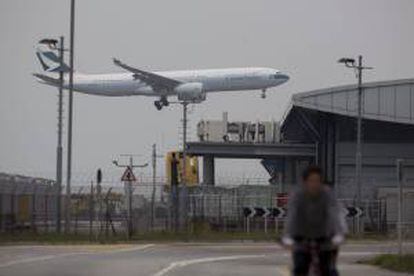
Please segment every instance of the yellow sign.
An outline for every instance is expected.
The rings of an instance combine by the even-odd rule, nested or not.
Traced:
[[[186,182],[187,186],[195,186],[199,184],[199,175],[198,160],[196,156],[190,156],[186,155]],[[167,185],[171,185],[171,174],[172,162],[174,158],[178,161],[177,166],[178,178],[178,182],[182,184],[183,159],[182,152],[173,151],[167,153],[166,158],[166,169],[167,181]]]

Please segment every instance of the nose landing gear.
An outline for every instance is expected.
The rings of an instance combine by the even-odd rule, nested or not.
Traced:
[[[266,98],[266,89],[262,89],[261,98],[264,99]]]

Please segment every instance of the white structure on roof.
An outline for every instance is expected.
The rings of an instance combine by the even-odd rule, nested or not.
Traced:
[[[246,122],[236,121],[228,122],[228,113],[224,111],[222,120],[201,120],[197,125],[197,135],[201,143],[202,142],[228,142],[251,143],[276,143],[280,141],[280,124],[275,121],[266,121]]]

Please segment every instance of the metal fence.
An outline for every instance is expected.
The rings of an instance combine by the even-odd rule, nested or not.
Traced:
[[[247,217],[243,208],[286,208],[286,195],[280,194],[277,187],[266,185],[219,186],[215,187],[207,186],[180,188],[175,193],[163,183],[142,183],[133,186],[131,213],[132,229],[135,234],[146,233],[154,231],[196,231],[201,228],[205,231],[250,231],[279,232],[283,230],[284,217],[261,216]],[[42,180],[31,180],[20,178],[10,178],[6,180],[0,178],[0,231],[16,232],[14,231],[55,232],[57,220],[56,205],[59,197],[63,204],[66,197],[57,191],[53,182]],[[72,187],[70,232],[76,234],[88,234],[94,236],[104,235],[109,236],[125,235],[127,231],[128,220],[125,188],[122,183],[105,183],[103,185],[88,184]],[[344,206],[350,208],[359,207],[362,211],[362,216],[349,216],[348,221],[350,232],[378,233],[388,233],[395,230],[395,221],[389,220],[390,208],[390,200],[383,199],[365,200],[358,206],[352,199],[340,199]],[[405,219],[406,235],[412,235],[413,220]],[[65,211],[62,204],[62,219]]]

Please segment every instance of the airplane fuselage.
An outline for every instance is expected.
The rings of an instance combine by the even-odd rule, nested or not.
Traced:
[[[154,72],[155,74],[180,81],[184,83],[190,83],[194,82],[202,84],[204,92],[236,91],[247,90],[264,90],[271,87],[277,86],[287,81],[289,77],[277,70],[269,68],[231,68],[229,69],[212,69],[200,70],[170,71]],[[156,91],[148,84],[140,80],[135,79],[132,73],[99,74],[82,74],[76,73],[74,76],[74,90],[82,93],[105,96],[131,96],[135,95],[152,96],[158,96],[162,95],[171,96],[177,94],[173,91]],[[67,79],[65,76],[65,88],[68,88]]]

